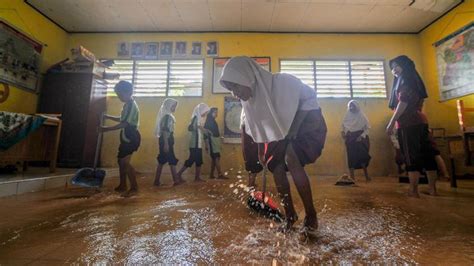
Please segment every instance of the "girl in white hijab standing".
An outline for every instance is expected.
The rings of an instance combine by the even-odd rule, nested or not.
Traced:
[[[370,126],[367,118],[360,108],[359,103],[355,100],[351,100],[348,104],[347,112],[342,123],[342,135],[345,142],[348,161],[348,165],[350,172],[350,176],[354,181],[355,179],[354,173],[355,169],[363,169],[365,176],[367,182],[371,180],[368,174],[367,170],[371,157],[369,153],[370,144],[368,134]]]
[[[174,150],[174,130],[176,121],[173,114],[176,110],[178,102],[174,99],[166,98],[162,104],[157,116],[156,123],[155,131],[155,135],[158,139],[159,143],[159,154],[157,158],[158,164],[156,171],[154,185],[157,186],[161,186],[160,180],[163,166],[167,163],[169,164],[175,186],[181,182],[177,179],[176,167],[178,160],[175,155]]]
[[[245,115],[245,131],[259,146],[259,152],[260,162],[272,172],[276,183],[279,195],[282,199],[286,217],[283,231],[289,231],[298,218],[294,208],[288,180],[286,174],[287,168],[291,174],[304,205],[306,216],[303,223],[302,233],[313,235],[318,227],[317,216],[313,203],[312,193],[309,179],[304,169],[304,165],[312,163],[320,156],[324,145],[327,130],[325,122],[318,104],[315,90],[304,84],[297,78],[291,75],[281,73],[273,74],[264,69],[250,57],[240,56],[229,59],[224,68],[220,81],[223,86],[232,92],[234,96],[238,97],[241,101]]]
[[[189,146],[190,154],[189,158],[185,162],[183,166],[178,173],[178,180],[182,181],[182,175],[188,167],[189,169],[194,163],[196,168],[195,173],[195,181],[203,181],[200,176],[201,170],[201,166],[203,163],[202,150],[203,144],[203,134],[208,134],[209,130],[205,129],[204,127],[207,114],[210,110],[209,106],[204,103],[200,103],[194,108],[193,113],[191,117],[191,122],[188,127],[188,131],[190,132],[190,139]]]

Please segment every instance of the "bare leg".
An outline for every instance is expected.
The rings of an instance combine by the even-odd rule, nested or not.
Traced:
[[[119,186],[115,188],[115,191],[119,192],[123,192],[126,191],[127,187],[126,179],[127,171],[127,167],[125,163],[124,158],[118,160],[119,168],[119,173],[120,181]]]
[[[351,179],[355,181],[355,173],[353,172],[355,172],[354,168],[350,168],[349,170],[350,176]]]
[[[288,146],[286,153],[286,159],[289,170],[292,176],[297,189],[302,200],[304,205],[306,215],[305,220],[305,225],[316,229],[318,226],[316,210],[315,210],[313,202],[311,186],[309,179],[303,167],[300,163],[298,158],[290,142]]]
[[[418,171],[409,171],[408,173],[410,185],[408,196],[413,197],[419,198],[418,187],[418,185],[420,174]]]
[[[126,160],[127,166],[127,172],[128,178],[130,182],[130,192],[135,192],[138,190],[138,186],[136,178],[136,173],[134,167],[130,164],[131,156],[131,155],[126,157],[127,161]]]
[[[280,165],[276,166],[273,172],[273,176],[276,184],[279,196],[282,200],[283,206],[285,210],[286,219],[286,223],[283,228],[284,232],[290,230],[297,219],[297,216],[294,207],[291,195],[290,189],[290,185],[286,175],[285,164]]]
[[[364,174],[367,182],[371,181],[371,179],[368,173],[367,167],[363,167]]]
[[[154,183],[155,186],[160,186],[161,183],[160,182],[161,175],[163,166],[162,164],[158,164],[158,167],[157,165],[156,171]]]
[[[220,158],[216,158],[215,161],[215,163],[217,171],[218,176],[222,176],[222,172],[220,162]]]
[[[185,165],[184,164],[177,174],[177,179],[181,182],[183,181],[182,176],[182,174],[186,171],[188,167]]]
[[[437,177],[438,179],[437,172],[435,171],[426,171],[427,176],[429,184],[429,194],[433,196],[437,196],[436,183]]]
[[[179,184],[180,182],[179,183],[180,179],[179,181],[176,170],[176,166],[174,165],[170,165],[170,169],[172,176],[172,177],[174,184]]]
[[[216,164],[215,159],[212,159],[211,164],[211,169],[209,178],[211,179],[215,179],[214,172],[215,172]]]
[[[258,174],[254,173],[250,173],[249,171],[249,175],[248,186],[251,187],[256,187],[256,175]]]
[[[440,169],[441,174],[443,177],[449,180],[450,178],[446,165],[443,159],[440,155],[436,155],[435,158],[439,171]]]
[[[196,166],[195,169],[195,181],[204,181],[203,178],[202,180],[200,176],[201,172],[201,166]]]
[[[228,177],[227,177],[222,174],[220,162],[220,158],[216,158],[215,161],[215,163],[218,175],[218,179],[228,179]]]

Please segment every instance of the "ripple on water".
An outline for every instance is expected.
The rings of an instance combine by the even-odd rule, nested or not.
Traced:
[[[399,209],[387,206],[376,209],[362,206],[352,206],[352,211],[342,212],[326,211],[330,209],[340,209],[340,206],[328,206],[335,203],[326,203],[326,210],[319,213],[320,224],[317,239],[309,242],[301,242],[300,235],[296,232],[288,234],[282,234],[271,228],[266,224],[255,225],[247,235],[243,236],[228,247],[227,254],[237,262],[243,259],[248,263],[277,260],[282,263],[319,263],[331,261],[342,263],[361,262],[398,263],[414,263],[408,258],[413,258],[419,246],[424,244],[415,238],[410,239],[410,235],[414,234],[415,229],[407,219],[408,215]]]

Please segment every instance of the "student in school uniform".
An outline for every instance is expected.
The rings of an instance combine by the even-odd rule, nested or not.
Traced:
[[[217,175],[218,173],[217,179],[228,179],[228,178],[223,175],[221,169],[220,161],[221,153],[220,155],[221,147],[221,138],[218,125],[216,119],[218,115],[218,109],[214,107],[209,110],[204,127],[206,129],[210,132],[204,135],[206,151],[209,152],[212,161],[211,164],[211,169],[209,179],[216,179],[216,177],[214,175],[215,170],[217,169]]]
[[[242,109],[241,118],[241,146],[244,160],[245,164],[245,168],[249,175],[248,180],[248,186],[251,188],[256,188],[256,178],[257,174],[261,172],[263,168],[259,161],[258,152],[258,144],[254,142],[251,136],[246,133],[245,126],[245,113]]]
[[[161,184],[160,180],[163,167],[167,162],[170,167],[171,172],[174,183],[174,185],[178,185],[182,183],[182,180],[179,180],[177,175],[176,168],[178,161],[175,155],[174,150],[174,131],[176,120],[173,114],[176,110],[178,102],[174,99],[166,98],[162,104],[156,120],[155,135],[158,139],[159,145],[159,154],[157,158],[158,164],[156,171],[154,185],[159,187]]]
[[[315,234],[318,226],[317,215],[313,203],[311,187],[308,176],[304,169],[304,165],[314,163],[321,154],[325,141],[327,129],[320,107],[318,103],[315,90],[304,84],[297,78],[289,74],[278,73],[274,74],[264,69],[251,58],[244,56],[232,57],[224,67],[220,83],[240,99],[245,113],[245,130],[259,146],[259,154],[260,160],[273,174],[279,195],[282,199],[286,217],[286,221],[281,229],[285,231],[291,230],[298,218],[294,207],[289,183],[286,174],[287,169],[290,171],[297,189],[303,202],[306,214],[301,231],[307,235]]]
[[[200,178],[201,171],[201,167],[203,163],[202,150],[204,142],[203,137],[204,134],[209,134],[210,132],[206,129],[204,127],[206,116],[210,109],[205,103],[200,103],[194,108],[190,123],[188,127],[188,131],[190,132],[190,137],[189,148],[190,154],[188,160],[186,160],[183,166],[177,174],[178,180],[182,180],[182,174],[189,168],[195,163],[195,181],[205,181]]]
[[[350,177],[355,180],[354,173],[355,169],[363,169],[365,175],[366,181],[370,181],[371,179],[368,174],[367,168],[369,164],[371,157],[369,153],[370,145],[368,133],[370,127],[368,119],[361,109],[358,102],[355,99],[348,102],[348,109],[342,123],[342,136],[345,141],[348,165],[350,173]]]
[[[408,173],[410,185],[408,196],[413,197],[419,197],[418,188],[418,183],[421,171],[425,170],[428,178],[429,186],[429,194],[435,196],[436,192],[437,166],[435,158],[436,152],[430,140],[428,123],[426,115],[422,111],[424,99],[428,97],[423,81],[416,70],[414,62],[408,56],[403,55],[395,58],[389,62],[392,73],[395,77],[389,104],[389,108],[395,111],[387,127],[386,131],[389,136],[396,125],[400,148],[405,160],[406,169]]]
[[[120,100],[124,103],[120,117],[105,115],[105,118],[120,123],[114,126],[103,126],[99,129],[103,132],[106,132],[116,130],[120,130],[120,144],[117,157],[118,157],[120,181],[119,186],[114,189],[118,192],[124,192],[127,188],[126,179],[127,175],[131,185],[125,196],[130,196],[134,194],[138,191],[138,187],[136,179],[136,171],[130,163],[132,155],[140,147],[141,137],[138,130],[139,122],[139,109],[133,97],[133,86],[130,82],[124,81],[120,81],[115,85],[114,90]]]

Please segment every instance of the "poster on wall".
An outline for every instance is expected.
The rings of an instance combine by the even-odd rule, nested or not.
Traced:
[[[166,42],[161,42],[160,47],[160,56],[165,57],[170,57],[172,56],[173,42],[168,42],[168,41]]]
[[[186,56],[187,50],[187,43],[183,41],[180,41],[175,43],[175,56]]]
[[[194,56],[201,56],[202,54],[202,43],[200,42],[193,42],[192,44],[191,55]]]
[[[122,57],[126,58],[130,57],[130,54],[129,43],[125,42],[121,42],[117,44],[117,55],[118,57]]]
[[[474,22],[473,22],[443,39],[435,43],[436,50],[440,96],[441,101],[447,100],[471,94],[474,94]]]
[[[209,41],[211,42],[207,42],[207,55],[210,56],[218,56],[218,42],[214,41]]]
[[[230,93],[228,90],[222,87],[219,81],[223,68],[225,64],[230,58],[214,58],[213,67],[213,79],[212,92],[216,94],[221,94]],[[260,64],[263,68],[269,71],[271,71],[271,61],[270,57],[252,57],[256,62]]]
[[[145,59],[156,59],[158,58],[159,44],[158,42],[148,42],[150,43],[145,43]]]
[[[144,43],[138,42],[136,43],[132,43],[131,48],[131,57],[134,58],[143,58],[144,56]]]
[[[236,144],[241,143],[241,136],[240,119],[242,110],[242,106],[240,100],[234,97],[226,96],[224,99],[224,143],[231,143]]]
[[[9,84],[35,92],[36,92],[37,83],[39,76],[40,59],[41,57],[42,45],[0,20],[0,81]]]

